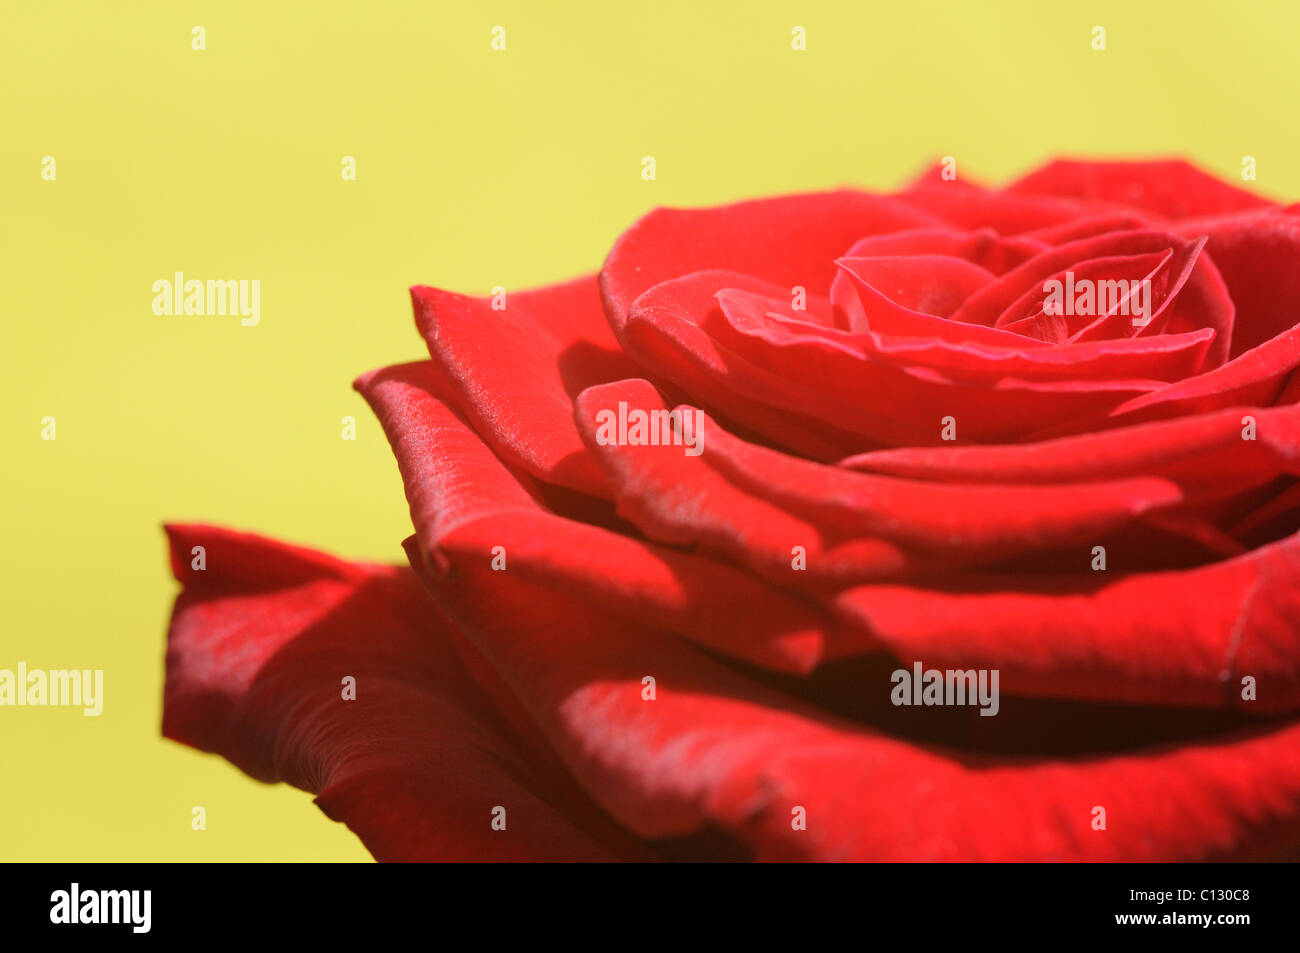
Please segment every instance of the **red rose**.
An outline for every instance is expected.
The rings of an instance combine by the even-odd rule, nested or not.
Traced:
[[[491,300],[414,287],[415,318],[433,359],[368,373],[356,385],[378,415],[396,453],[414,523],[406,569],[346,563],[318,553],[203,526],[170,527],[179,596],[169,639],[164,733],[226,756],[254,777],[306,787],[381,859],[616,858],[1174,860],[1300,857],[1300,215],[1177,163],[1054,162],[1000,191],[930,175],[894,196],[843,191],[648,214],[618,240],[599,275]],[[196,545],[206,547],[206,569],[190,567]]]

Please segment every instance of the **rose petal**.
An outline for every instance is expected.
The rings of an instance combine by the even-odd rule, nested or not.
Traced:
[[[1140,230],[1128,232],[1114,232],[1081,239],[1057,246],[1007,273],[969,298],[952,316],[953,321],[996,327],[1019,302],[1044,298],[1044,282],[1078,265],[1098,259],[1174,251],[1176,259],[1173,271],[1179,278],[1171,289],[1178,292],[1166,330],[1176,333],[1212,328],[1216,336],[1207,360],[1212,366],[1222,363],[1229,353],[1234,323],[1234,306],[1220,275],[1206,256],[1198,256],[1202,242],[1197,238],[1185,239],[1159,231]],[[1185,275],[1190,261],[1195,263]]]
[[[1210,412],[1233,406],[1268,406],[1280,400],[1288,378],[1300,365],[1300,322],[1288,330],[1225,364],[1192,378],[1174,383],[1152,393],[1133,398],[1111,411],[1106,422],[1095,421],[1094,425],[1127,425],[1145,421]]]
[[[788,431],[805,427],[819,437],[818,419],[857,437],[858,446],[934,444],[942,440],[943,418],[960,413],[960,439],[978,442],[1005,442],[1065,421],[1094,418],[1133,396],[1160,389],[1160,382],[1139,380],[1024,380],[1006,375],[991,385],[950,379],[947,375],[833,347],[824,337],[776,341],[735,333],[716,295],[730,288],[764,294],[771,286],[744,275],[711,270],[664,282],[642,295],[632,307],[624,341],[643,365],[679,386],[709,408],[715,407],[762,435],[799,451]],[[763,429],[768,421],[756,415],[755,407],[795,414],[782,430]]]
[[[881,334],[926,338],[960,344],[971,343],[1022,350],[1032,347],[1044,347],[1045,343],[982,324],[962,323],[911,309],[891,299],[876,288],[859,271],[861,259],[845,258],[837,260],[836,265],[840,270],[832,289],[832,301],[844,316],[842,328],[868,329]]]
[[[940,255],[958,257],[996,275],[1003,274],[1045,250],[1046,242],[1025,236],[1003,236],[988,227],[967,231],[945,226],[904,230],[891,233],[863,237],[841,254],[845,258],[916,255]]]
[[[504,309],[494,310],[491,298],[474,298],[422,286],[411,288],[417,323],[433,357],[456,392],[458,402],[504,460],[543,480],[598,496],[607,496],[607,489],[572,426],[572,397],[589,385],[642,372],[620,350],[604,319],[594,275],[554,286],[505,294]]]
[[[1106,202],[1144,210],[1166,218],[1179,219],[1259,208],[1272,204],[1269,200],[1231,185],[1182,160],[1100,161],[1097,160],[1053,160],[1008,186],[1007,191],[1014,194],[1056,196],[1080,200]]]
[[[1192,264],[1178,273],[1179,278],[1160,280],[1175,270],[1173,249],[1160,252],[1092,259],[1064,272],[1058,272],[1048,280],[1060,283],[1057,288],[1063,292],[1060,308],[1048,307],[1047,282],[1030,288],[995,320],[994,327],[1037,339],[1053,345],[1132,336],[1143,303],[1139,283],[1154,285],[1175,281],[1180,289]],[[1071,282],[1092,282],[1094,288],[1101,288],[1103,282],[1120,282],[1117,300],[1107,302],[1107,310],[1097,314],[1101,301],[1087,314],[1072,314],[1073,304],[1067,297]],[[1155,321],[1169,302],[1169,297],[1152,292],[1150,320]],[[1137,287],[1137,292],[1122,290]]]
[[[887,648],[898,659],[924,659],[933,666],[1000,670],[1002,690],[1013,694],[1145,704],[1234,708],[1263,715],[1300,710],[1300,630],[1293,621],[1300,615],[1300,536],[1294,536],[1228,561],[1188,570],[1131,574],[1111,580],[1105,572],[1044,579],[990,573],[955,578],[940,585],[876,585],[857,587],[838,596],[835,605],[857,625],[838,630],[845,637],[828,645],[828,658]],[[1242,699],[1243,676],[1255,678],[1258,698]]]
[[[725,286],[760,280],[727,272],[706,272],[711,276],[728,275],[726,284],[692,282],[691,278],[659,285],[663,295],[641,295],[624,324],[623,345],[659,378],[677,386],[699,403],[751,431],[809,457],[826,460],[845,455],[846,448],[863,445],[864,438],[838,425],[839,401],[802,386],[782,374],[758,366],[712,338],[696,321],[703,322],[709,311],[718,309],[715,293]],[[898,427],[897,423],[880,417],[881,428]]]
[[[1300,404],[1277,408],[1239,408],[1022,445],[964,447],[903,448],[873,452],[846,459],[840,465],[847,468],[916,479],[978,483],[1058,483],[1123,478],[1137,474],[1158,475],[1175,481],[1192,493],[1236,483],[1260,484],[1282,473],[1300,474]],[[1256,440],[1243,440],[1243,417],[1254,417]]]
[[[1016,235],[1066,223],[1079,218],[1088,211],[1086,206],[1053,197],[1017,194],[954,181],[928,181],[917,182],[897,194],[897,198],[915,208],[941,220],[970,230],[990,228],[1003,235]]]
[[[847,257],[836,262],[841,268],[850,267],[861,281],[895,304],[907,310],[933,316],[948,317],[972,294],[992,281],[994,276],[991,272],[961,257],[935,254],[916,255]],[[850,330],[866,330],[870,325],[870,315],[860,308],[848,312]]]
[[[649,839],[669,838],[713,830],[759,860],[1202,860],[1284,855],[1296,850],[1300,832],[1300,726],[1292,722],[1242,736],[1078,761],[968,758],[912,745],[832,717],[731,673],[689,646],[560,600],[544,589],[477,570],[453,582],[417,565],[435,597],[500,669],[581,782],[610,813]],[[1107,810],[1107,831],[1091,829],[1097,804]],[[654,700],[646,699],[646,676],[654,678]],[[803,813],[806,830],[791,820]]]
[[[951,379],[994,386],[1006,378],[1035,381],[1180,380],[1200,370],[1216,333],[1208,328],[1181,334],[1162,334],[1144,338],[1105,339],[1044,347],[1043,342],[976,325],[961,325],[922,315],[946,332],[938,335],[865,332],[854,333],[790,317],[784,301],[755,291],[726,288],[715,294],[731,331],[759,338],[776,347],[820,342],[864,359],[875,357],[899,366],[932,369]],[[710,327],[724,331],[717,322]]]
[[[647,624],[655,625],[755,663],[787,671],[808,671],[818,660],[827,620],[812,607],[725,565],[564,518],[545,510],[437,394],[440,382],[425,363],[388,368],[363,377],[356,385],[377,413],[398,459],[417,535],[433,564],[446,572],[490,565],[500,556],[504,570]]]
[[[1183,234],[1208,235],[1207,249],[1223,279],[1236,310],[1236,317],[1231,357],[1235,357],[1284,333],[1295,324],[1300,310],[1300,215],[1279,213],[1266,215],[1252,214],[1235,215],[1211,225],[1195,224],[1192,231],[1180,228]]]
[[[843,262],[858,258],[912,255],[941,255],[961,258],[995,275],[1000,275],[1038,254],[1046,247],[1043,243],[1026,238],[1000,236],[991,229],[982,229],[971,232],[945,227],[912,229],[862,238],[846,251],[837,263],[840,267],[831,283],[830,298],[839,313],[834,325],[843,328],[864,326],[866,322],[859,296],[844,268]]]
[[[661,411],[666,405],[648,382],[628,381],[589,389],[578,398],[578,423],[615,489],[619,512],[656,540],[699,547],[701,551],[747,567],[783,587],[804,589],[846,586],[861,581],[977,564],[1044,547],[1078,546],[1077,560],[1086,563],[1090,546],[1147,514],[1171,509],[1187,501],[1182,491],[1170,481],[1147,476],[1058,486],[1019,486],[940,484],[872,476],[803,460],[737,440],[704,414],[696,418],[703,455],[689,458],[676,446],[602,446],[595,437],[597,411],[625,403],[630,410]],[[796,546],[802,549],[804,565],[798,566]],[[1241,489],[1217,487],[1217,494]]]
[[[637,297],[659,282],[685,273],[711,268],[741,271],[788,288],[798,285],[815,294],[827,295],[834,272],[833,260],[860,237],[934,224],[935,219],[896,199],[850,190],[800,194],[699,209],[655,209],[622,234],[611,250],[599,276],[608,319],[620,338],[630,307]]]
[[[647,855],[570,784],[549,753],[525,746],[466,672],[451,644],[446,624],[408,568],[347,563],[317,552],[208,526],[168,526],[173,566],[183,584],[169,632],[163,730],[167,737],[225,757],[260,781],[284,781],[311,792],[326,815],[346,823],[379,860],[600,860]],[[491,830],[492,812],[497,804],[508,807],[507,831]],[[191,569],[192,548],[205,547],[206,569]],[[355,678],[355,699],[343,700],[343,678]]]
[[[1050,246],[1059,245],[1112,232],[1139,230],[1152,227],[1150,218],[1135,211],[1125,210],[1091,214],[1056,225],[1048,226],[1025,233],[1023,239]]]

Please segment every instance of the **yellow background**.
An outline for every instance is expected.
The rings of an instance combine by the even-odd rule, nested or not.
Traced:
[[[1300,8],[1284,2],[946,3],[682,2],[602,3],[77,2],[4,0],[0,20],[0,281],[4,547],[0,547],[0,667],[104,668],[105,712],[98,720],[69,709],[0,708],[0,859],[95,860],[364,859],[369,856],[346,828],[326,820],[300,791],[253,783],[223,761],[165,741],[159,734],[165,626],[174,592],[159,526],[164,519],[212,521],[317,545],[346,556],[397,561],[409,525],[396,471],[381,433],[349,385],[359,371],[425,355],[413,327],[405,288],[418,281],[470,292],[548,282],[597,268],[616,233],[653,204],[697,204],[847,183],[891,189],[936,156],[955,155],[960,174],[998,182],[1055,154],[1184,155],[1233,180],[1245,154],[1257,157],[1260,190],[1283,199],[1300,196],[1300,72],[1295,65]],[[151,284],[180,270],[190,277],[260,279],[262,323],[249,329],[233,317],[155,317]],[[507,27],[507,52],[490,50],[492,26]],[[641,180],[641,156],[656,156],[658,181]],[[341,156],[356,156],[358,181],[341,180]],[[207,808],[208,830],[190,830],[191,806]],[[340,439],[342,416],[358,418],[358,440]],[[789,48],[794,25],[807,28],[807,52]],[[1107,28],[1107,51],[1091,51],[1092,26]],[[57,441],[40,440],[43,416],[57,418]],[[44,155],[56,157],[57,181],[41,181]],[[206,28],[206,51],[190,49],[194,25]]]

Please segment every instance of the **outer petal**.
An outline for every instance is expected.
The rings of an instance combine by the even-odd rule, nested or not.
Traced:
[[[1272,408],[1243,407],[1029,444],[971,447],[900,448],[863,454],[842,461],[842,467],[934,481],[1022,483],[1033,484],[1120,478],[1137,474],[1162,475],[1196,491],[1221,487],[1243,476],[1249,481],[1263,481],[1283,473],[1300,475],[1300,404]],[[1256,440],[1242,440],[1243,417],[1255,417]]]
[[[525,744],[467,673],[451,643],[447,624],[408,569],[347,563],[321,553],[208,526],[169,526],[173,569],[185,587],[177,602],[169,634],[163,729],[167,737],[223,755],[259,781],[285,781],[315,794],[324,813],[349,825],[379,860],[592,860],[646,856],[557,771],[550,752]],[[508,830],[491,830],[492,811],[496,805],[507,806]],[[206,569],[191,570],[192,547],[205,546]],[[355,678],[356,700],[342,700],[343,678]]]
[[[818,464],[753,445],[729,435],[709,416],[698,416],[697,433],[705,452],[697,458],[684,455],[680,446],[603,446],[595,437],[597,411],[625,402],[629,408],[651,411],[666,409],[659,395],[645,381],[627,381],[591,389],[578,398],[578,421],[614,486],[619,512],[653,538],[698,549],[750,569],[782,587],[815,591],[1005,559],[1026,551],[1042,559],[1044,547],[1071,565],[1087,565],[1091,545],[1112,543],[1116,534],[1148,530],[1146,521],[1158,514],[1178,514],[1192,501],[1176,483],[1161,477],[1132,476],[1071,484],[1033,486],[944,484],[874,476]],[[1277,474],[1247,472],[1254,484],[1200,486],[1205,496],[1239,493]]]
[[[1152,227],[1152,217],[1133,210],[1126,209],[1094,213],[1056,225],[1049,226],[1024,233],[1022,239],[1048,245],[1059,245],[1116,231],[1129,231]]]
[[[997,189],[988,189],[957,180],[939,181],[931,179],[918,181],[898,194],[898,198],[917,209],[951,224],[967,229],[990,228],[1003,235],[1018,235],[1058,226],[1097,212],[1097,208],[1054,197],[1012,193]]]
[[[1300,726],[1295,721],[1256,732],[1109,757],[1079,760],[971,758],[915,745],[827,715],[728,671],[689,645],[570,604],[517,578],[494,579],[482,568],[450,580],[422,561],[418,547],[409,551],[434,596],[492,661],[586,788],[615,816],[647,838],[671,838],[712,831],[735,843],[740,855],[765,860],[1190,860],[1288,856],[1300,845]],[[1107,809],[1107,832],[1090,829],[1096,804]],[[643,696],[645,676],[655,679],[655,700]],[[790,822],[799,808],[809,820],[805,831]],[[888,692],[884,682],[861,690]]]
[[[738,270],[788,288],[798,284],[814,294],[827,294],[834,274],[834,260],[861,237],[933,224],[936,219],[895,199],[851,190],[802,194],[701,209],[656,209],[638,221],[619,238],[606,259],[599,279],[608,318],[619,337],[633,301],[656,283],[694,271],[710,268]]]
[[[1295,380],[1294,373],[1300,366],[1300,322],[1288,330],[1225,364],[1192,378],[1169,385],[1152,393],[1133,398],[1110,412],[1108,421],[1097,421],[1096,426],[1134,423],[1197,413],[1205,413],[1236,406],[1265,406],[1300,401],[1300,392],[1288,393],[1288,378]]]
[[[572,397],[588,386],[640,372],[619,349],[604,320],[594,275],[546,288],[506,293],[502,309],[494,309],[491,299],[468,297],[418,285],[411,289],[417,324],[435,361],[441,366],[461,405],[502,458],[543,480],[599,496],[607,495],[599,471],[585,452],[572,424]]]
[[[1021,574],[990,574],[954,578],[936,586],[877,585],[854,588],[837,597],[836,604],[856,624],[842,644],[827,646],[828,657],[868,652],[884,646],[898,659],[923,659],[935,668],[999,669],[1002,690],[1014,694],[1140,704],[1232,708],[1248,713],[1271,714],[1300,710],[1300,552],[1300,536],[1293,536],[1231,560],[1191,570],[1138,573],[1107,581],[1104,573],[1044,579]],[[1256,694],[1248,701],[1242,698],[1244,676],[1255,679]]]
[[[766,586],[744,573],[700,557],[557,516],[543,508],[439,396],[439,382],[426,363],[389,368],[362,378],[357,385],[378,414],[398,459],[420,544],[440,570],[448,572],[489,565],[499,556],[506,571],[554,588],[576,601],[595,604],[628,618],[659,626],[754,663],[788,671],[808,671],[818,658],[828,619],[806,603]]]
[[[1262,208],[1272,204],[1269,200],[1226,183],[1183,160],[1104,161],[1063,159],[1052,161],[1008,186],[1007,191],[1014,193],[1057,196],[1079,200],[1110,203],[1144,210],[1166,218],[1177,219]]]
[[[1185,235],[1208,235],[1207,250],[1223,278],[1236,309],[1236,320],[1231,357],[1235,357],[1289,331],[1300,316],[1300,213],[1279,213],[1263,215],[1256,213],[1234,215],[1205,223],[1188,223],[1178,229]]]

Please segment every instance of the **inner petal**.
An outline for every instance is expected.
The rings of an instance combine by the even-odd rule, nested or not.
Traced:
[[[992,282],[995,277],[991,272],[962,258],[949,255],[925,254],[910,256],[880,256],[843,259],[844,264],[851,267],[860,279],[895,304],[912,311],[948,318],[973,293]],[[871,311],[858,295],[855,300],[842,297],[842,303],[851,330],[867,330],[871,325]]]
[[[1152,283],[1163,272],[1173,256],[1172,248],[1161,252],[1102,258],[1083,263],[1058,273],[1030,290],[995,321],[995,327],[1054,344],[1060,344],[1078,338],[1091,328],[1104,322],[1112,313],[1133,316],[1134,321],[1150,319]]]

